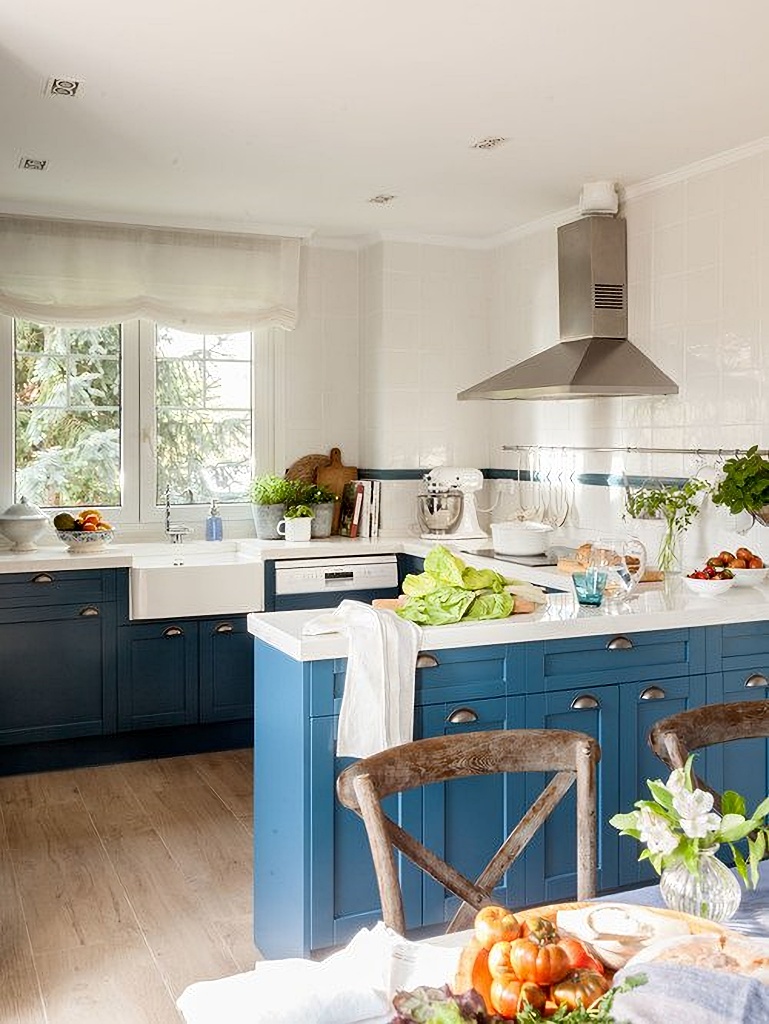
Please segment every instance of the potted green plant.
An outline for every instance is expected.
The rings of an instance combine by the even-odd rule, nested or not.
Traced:
[[[278,522],[283,518],[289,505],[293,504],[296,491],[295,482],[271,473],[258,475],[252,482],[249,494],[257,537],[261,539],[280,539],[281,535],[277,531]]]
[[[709,489],[709,485],[705,480],[695,477],[678,486],[669,486],[661,485],[657,487],[645,486],[634,492],[628,491],[625,503],[625,511],[630,517],[638,519],[660,519],[664,521],[665,527],[657,556],[657,567],[665,573],[674,569],[678,561],[678,547],[681,537],[699,513],[701,504],[697,497]]]
[[[292,505],[286,508],[285,515],[277,525],[278,534],[290,542],[303,542],[311,540],[311,524],[314,516],[313,507],[301,503]]]
[[[711,494],[713,504],[726,506],[734,516],[744,511],[749,513],[755,521],[769,526],[769,462],[759,454],[757,446],[753,445],[744,455],[736,455],[725,462],[723,468],[723,476]]]
[[[334,509],[337,495],[327,487],[312,483],[303,485],[303,490],[301,496],[301,501],[313,509],[313,517],[311,527],[311,533],[313,538],[323,538],[331,536]]]

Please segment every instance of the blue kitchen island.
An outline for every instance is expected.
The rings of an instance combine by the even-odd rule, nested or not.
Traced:
[[[766,698],[769,685],[769,588],[733,589],[718,600],[696,597],[674,579],[666,585],[642,586],[634,596],[593,609],[579,608],[571,594],[550,594],[545,609],[505,620],[425,628],[416,682],[415,739],[460,731],[526,728],[567,728],[591,733],[602,746],[598,783],[599,819],[599,889],[605,892],[651,879],[650,867],[637,864],[637,844],[620,837],[607,821],[616,811],[629,808],[642,793],[644,780],[665,774],[645,743],[649,728],[658,718],[711,701]],[[247,624],[255,639],[254,931],[256,944],[267,957],[308,956],[343,942],[380,917],[378,895],[363,825],[335,798],[335,778],[348,762],[335,756],[335,735],[344,684],[348,640],[342,634],[303,636],[302,628],[315,610],[250,615]],[[392,805],[390,812],[427,845],[472,876],[487,862],[541,783],[529,776],[460,780],[405,795]],[[568,899],[576,892],[573,844],[574,804],[568,797],[499,888],[498,899],[514,907]],[[719,750],[704,767],[714,785],[738,788],[754,804],[769,790],[766,742],[752,741],[730,756]],[[404,861],[401,868],[408,925],[414,929],[439,925],[453,913],[453,897]]]

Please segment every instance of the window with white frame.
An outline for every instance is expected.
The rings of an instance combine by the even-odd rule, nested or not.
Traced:
[[[156,519],[168,485],[173,503],[206,505],[212,497],[237,516],[239,507],[246,515],[247,487],[256,467],[272,468],[275,456],[273,416],[275,331],[210,334],[193,334],[142,321],[87,328],[44,326],[0,316],[0,338],[11,336],[13,394],[0,392],[0,420],[12,425],[11,443],[0,441],[0,476],[9,470],[12,480],[0,486],[15,501],[21,497],[47,508],[94,506],[113,510],[111,517],[130,522]]]

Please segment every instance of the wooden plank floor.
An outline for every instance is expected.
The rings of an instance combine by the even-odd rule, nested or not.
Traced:
[[[179,1024],[175,998],[193,981],[222,977],[250,969],[259,957],[252,940],[252,751],[240,750],[57,772],[0,778],[0,1017],[3,1024]]]

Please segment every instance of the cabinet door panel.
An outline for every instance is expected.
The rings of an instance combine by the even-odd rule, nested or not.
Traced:
[[[353,759],[335,757],[336,732],[338,720],[336,716],[310,720],[310,760],[312,823],[307,854],[311,859],[311,949],[319,949],[346,942],[362,927],[372,927],[381,917],[380,899],[368,841],[362,819],[337,801],[335,790],[336,777]],[[422,924],[421,892],[422,888],[421,872],[404,857],[398,857],[407,927],[416,928]],[[413,836],[421,837],[421,792],[413,791],[402,796],[395,796],[384,802],[385,811]]]
[[[494,854],[524,810],[524,777],[515,775],[493,775],[453,780],[449,783],[424,787],[424,844],[468,877],[476,878]],[[418,728],[420,736],[431,737],[467,732],[523,727],[523,698],[508,698],[491,698],[427,706],[418,710]],[[430,878],[424,875],[423,888],[424,924],[432,924],[448,920],[457,909],[458,899]],[[508,905],[520,905],[525,885],[523,864],[519,863],[500,882],[495,891],[495,899]]]
[[[622,686],[620,728],[622,757],[620,787],[620,801],[623,812],[631,810],[636,800],[650,797],[645,782],[649,779],[666,779],[669,773],[665,765],[654,755],[647,742],[649,731],[656,722],[668,716],[704,704],[706,697],[706,676],[694,676],[685,678],[648,681]],[[629,837],[620,837],[620,885],[626,885],[655,880],[657,876],[648,861],[637,862],[641,848],[636,840]]]
[[[248,632],[245,615],[221,620],[207,620],[199,622],[200,676],[200,721],[205,722],[234,720],[251,717],[253,712],[253,639]]]
[[[720,791],[731,789],[745,796],[748,811],[752,812],[757,805],[769,792],[769,741],[761,738],[714,745],[707,749],[706,777],[712,786]],[[755,681],[756,674],[752,668],[724,672],[724,702],[745,701],[766,701],[769,697],[769,691],[766,686],[746,685],[747,680]]]
[[[118,729],[123,730],[155,728],[196,723],[198,716],[197,622],[182,621],[178,623],[164,621],[120,627],[119,643]]]
[[[30,608],[15,615],[13,621],[0,623],[0,743],[10,744],[102,734],[114,729],[114,655],[110,646],[115,624],[114,606],[90,604]]]
[[[599,891],[615,887],[617,883],[617,833],[608,823],[608,819],[618,808],[619,748],[617,734],[619,710],[619,687],[603,686],[590,689],[583,688],[534,696],[527,698],[527,726],[531,728],[547,728],[573,730],[591,735],[601,745],[601,759],[597,771],[598,868],[597,885]],[[528,904],[557,902],[576,898],[576,794],[573,786],[529,846],[527,861],[527,877],[526,900]],[[530,803],[544,787],[543,775],[531,775],[527,794]]]

